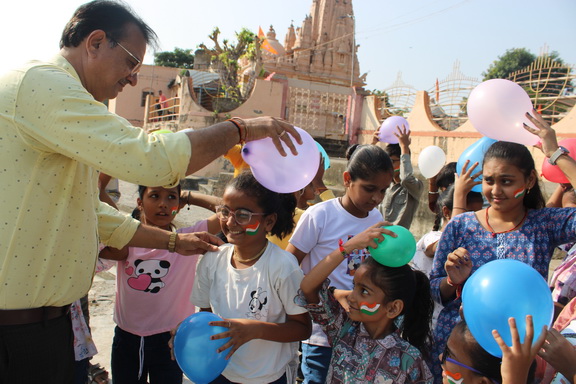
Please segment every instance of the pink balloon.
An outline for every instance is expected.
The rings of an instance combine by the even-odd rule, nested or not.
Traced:
[[[391,144],[396,144],[399,142],[397,137],[393,134],[398,133],[397,128],[405,127],[407,131],[411,131],[409,125],[406,119],[400,116],[392,116],[384,120],[379,130],[379,141]]]
[[[318,170],[320,162],[320,153],[315,141],[307,132],[300,128],[295,127],[301,136],[303,143],[302,145],[297,144],[295,139],[291,136],[293,143],[295,143],[298,155],[294,156],[286,145],[282,140],[282,144],[287,154],[286,157],[281,156],[274,144],[271,138],[267,138],[246,143],[242,151],[242,156],[245,162],[250,165],[253,174],[260,184],[270,190],[280,193],[291,193],[299,190],[305,187],[312,181]]]
[[[534,128],[532,123],[526,118],[525,114],[533,110],[532,103],[528,95],[521,86],[511,81],[502,79],[492,79],[479,84],[470,94],[467,105],[468,116],[474,128],[485,136],[496,140],[512,142],[527,145],[536,145],[540,139],[535,135],[530,133],[523,128],[523,122]]]
[[[549,181],[556,183],[569,183],[569,181],[565,175],[558,166],[554,166],[549,163],[546,157],[543,162],[542,169],[542,175]],[[576,160],[576,139],[571,138],[562,140],[557,143],[570,151],[569,156]]]

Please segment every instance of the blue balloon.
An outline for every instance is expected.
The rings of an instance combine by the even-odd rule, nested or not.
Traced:
[[[534,327],[534,341],[538,338],[544,325],[551,326],[554,308],[550,290],[546,281],[537,271],[527,264],[517,260],[501,259],[486,263],[475,271],[465,283],[462,294],[463,310],[467,324],[473,336],[486,351],[497,357],[502,357],[502,352],[492,335],[492,330],[496,329],[508,346],[513,346],[508,321],[511,316],[515,318],[521,341],[523,341],[526,333],[525,320],[526,315],[532,315]]]
[[[330,169],[330,160],[328,155],[322,145],[316,141],[315,142],[321,154],[324,161],[324,168],[326,171],[329,167]]]
[[[221,374],[229,362],[225,358],[229,352],[229,349],[219,354],[216,350],[226,343],[229,339],[210,340],[210,336],[220,333],[228,331],[228,328],[216,326],[210,326],[208,322],[217,321],[223,321],[220,317],[210,312],[198,312],[190,316],[183,321],[177,330],[174,341],[174,353],[177,362],[182,370],[190,380],[197,384],[206,384],[212,381]]]
[[[484,156],[489,147],[497,141],[487,137],[483,137],[468,147],[460,156],[457,162],[457,166],[456,170],[459,175],[462,173],[462,168],[467,159],[469,162],[468,167],[472,166],[476,161],[480,164],[474,169],[473,173],[476,173],[482,170],[482,167]],[[472,191],[477,192],[482,192],[482,185],[477,185],[472,188]],[[474,181],[482,181],[482,176],[480,175]]]

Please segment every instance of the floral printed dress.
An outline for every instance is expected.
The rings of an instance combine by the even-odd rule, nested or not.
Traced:
[[[307,304],[302,292],[296,299],[297,303],[308,309],[314,321],[321,326],[333,348],[332,356],[326,382],[333,384],[350,383],[361,384],[375,383],[379,384],[406,383],[432,383],[432,376],[419,350],[400,337],[399,332],[395,331],[381,339],[373,339],[369,334],[362,323],[350,320],[346,312],[334,297],[333,288],[329,288],[329,279],[327,279],[320,292],[321,305]]]

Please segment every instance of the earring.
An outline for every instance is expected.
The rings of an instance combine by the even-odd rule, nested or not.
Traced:
[[[528,190],[527,188],[526,195],[528,195],[530,193],[531,189],[530,187]]]

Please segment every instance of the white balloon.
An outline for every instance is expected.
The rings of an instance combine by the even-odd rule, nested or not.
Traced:
[[[429,178],[436,176],[444,165],[446,161],[446,156],[443,150],[436,146],[428,146],[422,150],[418,159],[418,164],[420,171],[424,177]]]

